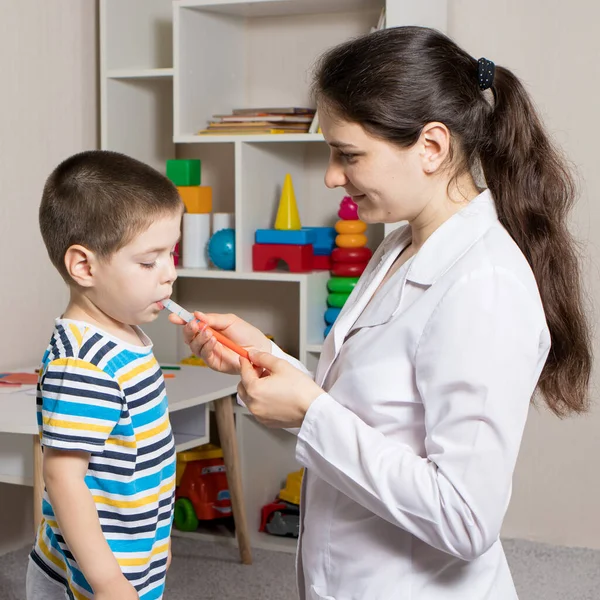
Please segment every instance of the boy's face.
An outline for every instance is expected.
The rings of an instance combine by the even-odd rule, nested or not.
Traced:
[[[161,309],[157,303],[172,294],[172,286],[177,277],[173,257],[174,248],[180,237],[181,213],[172,215],[159,218],[152,223],[148,229],[138,235],[128,244],[117,252],[107,261],[96,262],[93,268],[94,283],[88,293],[89,297],[102,312],[118,322],[130,325],[140,325],[153,321],[158,315]]]

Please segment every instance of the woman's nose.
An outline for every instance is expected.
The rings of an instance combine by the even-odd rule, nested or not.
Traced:
[[[338,163],[337,165],[334,161],[330,161],[326,170],[324,180],[325,184],[328,188],[333,189],[339,187],[345,186],[347,182],[347,178],[342,167]]]

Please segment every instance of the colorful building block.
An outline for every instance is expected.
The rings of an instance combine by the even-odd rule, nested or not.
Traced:
[[[372,255],[372,251],[367,247],[360,247],[358,248],[335,248],[332,252],[332,258],[333,262],[358,263],[365,263],[369,261]]]
[[[312,271],[313,255],[313,250],[312,245],[265,244],[254,244],[252,251],[252,262],[254,271],[266,271],[275,270],[280,259],[288,265],[290,272],[297,273]]]
[[[303,230],[308,230],[314,233],[315,237],[315,241],[313,243],[313,251],[315,255],[330,255],[335,247],[336,230],[332,227],[304,227]]]
[[[178,186],[177,188],[188,213],[203,214],[212,213],[212,187],[208,186]]]
[[[166,167],[166,174],[175,186],[199,186],[201,183],[201,161],[197,159],[175,159],[171,160],[167,160]]]
[[[282,191],[275,223],[275,229],[280,230],[301,230],[301,224],[295,197],[291,176],[290,174],[286,174]]]
[[[313,270],[330,270],[332,266],[331,255],[313,255],[312,262],[313,260],[312,266]]]
[[[314,244],[317,237],[316,233],[309,229],[304,228],[299,230],[257,229],[255,235],[255,242],[259,244],[274,244],[301,245]]]
[[[341,308],[337,308],[331,307],[325,311],[324,315],[324,319],[326,324],[329,325],[333,324],[338,317],[341,311]]]
[[[366,269],[367,263],[338,263],[334,262],[332,266],[331,271],[332,275],[339,277],[359,277],[363,272]]]

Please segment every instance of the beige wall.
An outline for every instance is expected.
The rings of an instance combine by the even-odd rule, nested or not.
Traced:
[[[47,1],[0,2],[0,67],[3,80],[0,119],[0,272],[2,279],[0,298],[0,370],[37,362],[47,341],[53,317],[61,310],[66,296],[64,287],[49,265],[37,231],[37,207],[44,178],[60,159],[78,150],[96,146],[96,16],[94,0],[57,0]],[[549,3],[538,0],[449,0],[449,32],[476,57],[483,55],[517,72],[531,91],[549,127],[579,169],[583,197],[576,210],[573,227],[586,243],[586,277],[597,311],[600,306],[599,250],[600,214],[600,172],[595,142],[600,133],[595,113],[598,104],[600,40],[595,28],[600,19],[600,6],[588,0]],[[596,410],[591,416],[561,422],[542,411],[532,411],[516,475],[514,495],[505,525],[505,535],[562,544],[600,547],[600,477],[600,411]],[[31,506],[25,489],[0,484],[0,552],[29,541]],[[598,398],[599,375],[596,371],[594,382]],[[600,354],[596,337],[596,354]]]
[[[97,24],[95,0],[24,0],[19,2],[0,2],[0,71],[2,80],[0,98],[0,327],[3,336],[0,345],[0,370],[37,364],[48,341],[54,319],[65,305],[66,288],[49,263],[38,231],[37,212],[44,179],[60,160],[77,151],[97,147]],[[0,553],[29,541],[31,534],[31,489],[0,484]]]
[[[511,69],[524,80],[552,133],[577,167],[581,185],[582,197],[575,211],[573,229],[584,243],[586,283],[595,307],[594,322],[600,308],[600,250],[598,242],[600,233],[600,174],[597,141],[600,136],[598,113],[600,38],[596,29],[600,19],[600,4],[591,0],[572,0],[568,2],[549,2],[542,0],[449,0],[449,34],[477,58],[483,56]],[[515,478],[513,497],[504,528],[505,535],[562,544],[600,548],[600,477],[600,411],[597,407],[591,415],[561,422],[543,410],[531,412]],[[595,368],[593,398],[597,402],[600,372]],[[599,338],[595,337],[595,354],[600,357]]]

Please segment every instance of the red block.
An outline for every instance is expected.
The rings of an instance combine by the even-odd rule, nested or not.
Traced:
[[[358,277],[362,274],[366,267],[368,263],[348,263],[334,262],[331,271],[332,275],[340,277]]]
[[[363,263],[368,262],[372,255],[372,251],[367,247],[359,247],[357,248],[337,248],[333,249],[331,257],[333,262],[356,263]]]
[[[277,266],[279,260],[283,261],[289,266],[289,271],[294,273],[309,272],[313,269],[313,248],[312,244],[300,245],[274,244],[254,244],[252,251],[252,262],[254,271],[267,271],[274,270]]]
[[[330,270],[332,266],[331,255],[314,255],[313,258],[313,262],[312,266],[313,270]]]

